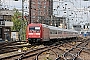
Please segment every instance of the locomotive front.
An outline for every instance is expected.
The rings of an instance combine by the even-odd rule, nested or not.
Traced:
[[[41,32],[42,28],[41,30],[41,24],[30,24],[29,23],[28,28],[26,35],[27,33],[27,39],[29,43],[31,43],[40,42],[41,40],[41,35],[42,37]]]

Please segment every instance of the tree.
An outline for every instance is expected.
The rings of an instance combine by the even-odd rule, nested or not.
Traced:
[[[12,26],[11,29],[13,31],[18,31],[20,35],[21,39],[25,40],[25,36],[26,26],[26,22],[28,21],[24,20],[26,19],[22,20],[21,13],[18,11],[19,10],[14,8],[13,11],[15,11],[14,15],[12,17],[12,21],[14,24],[13,28]]]
[[[21,13],[16,9],[12,9],[15,11],[14,16],[12,16],[12,20],[14,24],[14,26],[10,29],[13,31],[20,31],[21,27],[21,21],[19,17],[20,15],[21,17]]]

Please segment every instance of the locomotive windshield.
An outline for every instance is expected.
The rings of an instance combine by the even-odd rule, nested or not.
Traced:
[[[40,30],[40,27],[30,27],[29,30]]]
[[[29,27],[29,31],[33,33],[34,32],[35,32],[39,33],[40,31],[40,27]]]

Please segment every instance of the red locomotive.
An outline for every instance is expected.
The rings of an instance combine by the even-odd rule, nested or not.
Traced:
[[[66,29],[62,29],[58,27],[51,26],[43,24],[36,23],[32,23],[27,26],[26,35],[26,40],[30,43],[41,42],[50,41],[50,39],[55,39],[68,38],[77,37],[78,36],[78,32],[76,31]]]

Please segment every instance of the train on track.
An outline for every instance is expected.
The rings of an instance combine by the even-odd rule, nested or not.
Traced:
[[[65,29],[59,28],[61,27],[50,26],[45,24],[35,23],[30,23],[32,24],[28,24],[26,31],[26,41],[30,43],[37,43],[35,42],[39,43],[37,42],[43,42],[52,40],[56,39],[69,38],[77,37],[79,35],[77,31]]]

